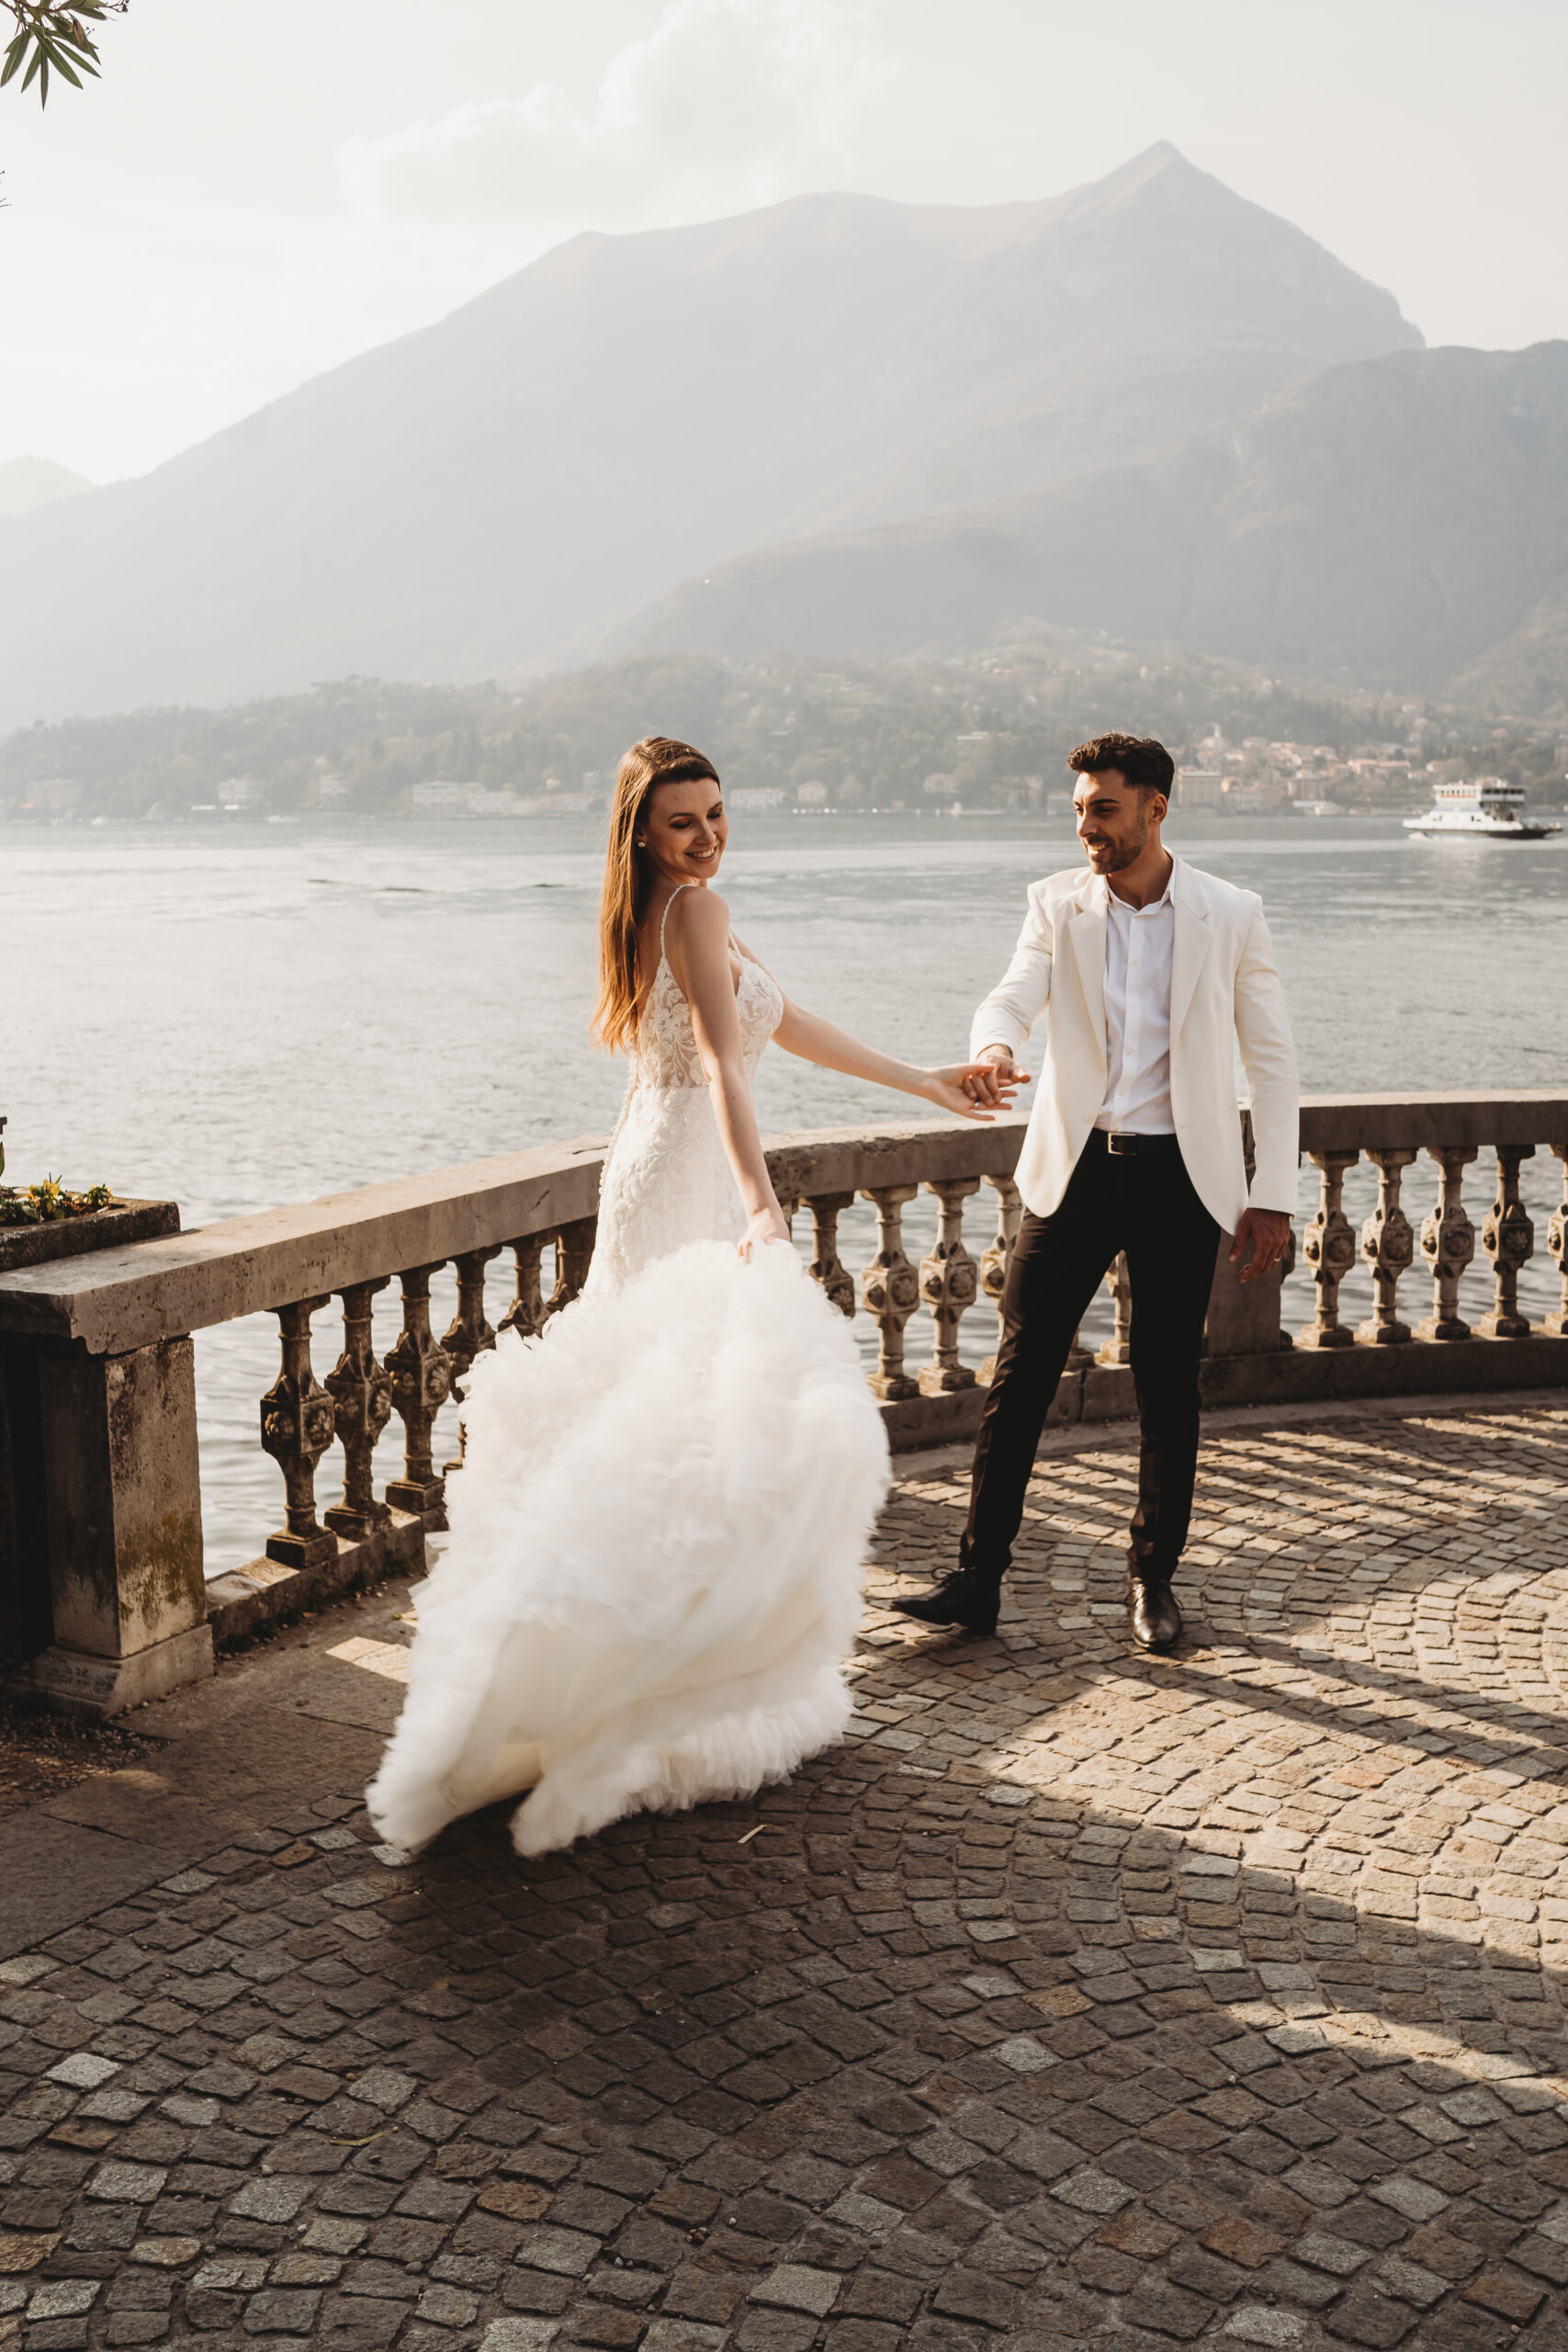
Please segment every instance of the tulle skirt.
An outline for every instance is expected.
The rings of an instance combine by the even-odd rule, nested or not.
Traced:
[[[449,1544],[421,1595],[407,1702],[367,1802],[380,1834],[411,1849],[478,1806],[530,1790],[513,1819],[513,1845],[525,1856],[561,1847],[626,1814],[749,1793],[840,1736],[850,1710],[841,1666],[857,1631],[863,1547],[888,1483],[886,1438],[847,1327],[785,1246],[761,1248],[745,1263],[729,1243],[698,1242],[655,1262],[621,1290],[581,1297],[534,1341],[506,1335],[469,1375],[465,1467],[448,1482]]]

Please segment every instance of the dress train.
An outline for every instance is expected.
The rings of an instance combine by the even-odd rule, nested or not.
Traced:
[[[851,1709],[841,1665],[857,1631],[863,1548],[888,1483],[886,1440],[849,1329],[785,1246],[763,1247],[743,1262],[728,1241],[699,1241],[649,1264],[623,1287],[585,1295],[532,1341],[510,1335],[473,1366],[465,1408],[468,1465],[449,1485],[450,1545],[422,1592],[407,1704],[367,1801],[379,1833],[412,1849],[476,1806],[531,1789],[513,1820],[513,1845],[525,1856],[555,1849],[637,1808],[670,1810],[750,1792],[841,1735]]]

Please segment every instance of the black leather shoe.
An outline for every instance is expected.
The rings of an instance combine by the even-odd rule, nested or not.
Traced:
[[[930,1594],[892,1600],[888,1605],[905,1615],[929,1625],[955,1625],[971,1634],[988,1635],[996,1632],[999,1602],[999,1586],[979,1577],[972,1569],[953,1572]]]
[[[1134,1640],[1145,1649],[1165,1652],[1175,1645],[1182,1633],[1182,1618],[1168,1578],[1135,1574],[1130,1577],[1128,1592],[1131,1630]]]

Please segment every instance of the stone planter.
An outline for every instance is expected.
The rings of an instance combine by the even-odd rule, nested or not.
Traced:
[[[67,1218],[29,1225],[0,1227],[0,1274],[85,1253],[180,1231],[180,1215],[177,1204],[166,1201],[115,1201],[105,1208]]]

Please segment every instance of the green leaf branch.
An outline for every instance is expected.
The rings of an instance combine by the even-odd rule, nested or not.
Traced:
[[[70,0],[70,5],[59,5],[57,0],[0,0],[0,12],[9,16],[17,28],[5,50],[0,74],[0,89],[20,75],[23,92],[38,82],[40,104],[47,104],[51,74],[57,74],[73,87],[82,88],[82,75],[96,76],[99,71],[98,51],[89,27],[103,23],[108,17],[124,14],[130,0]]]

